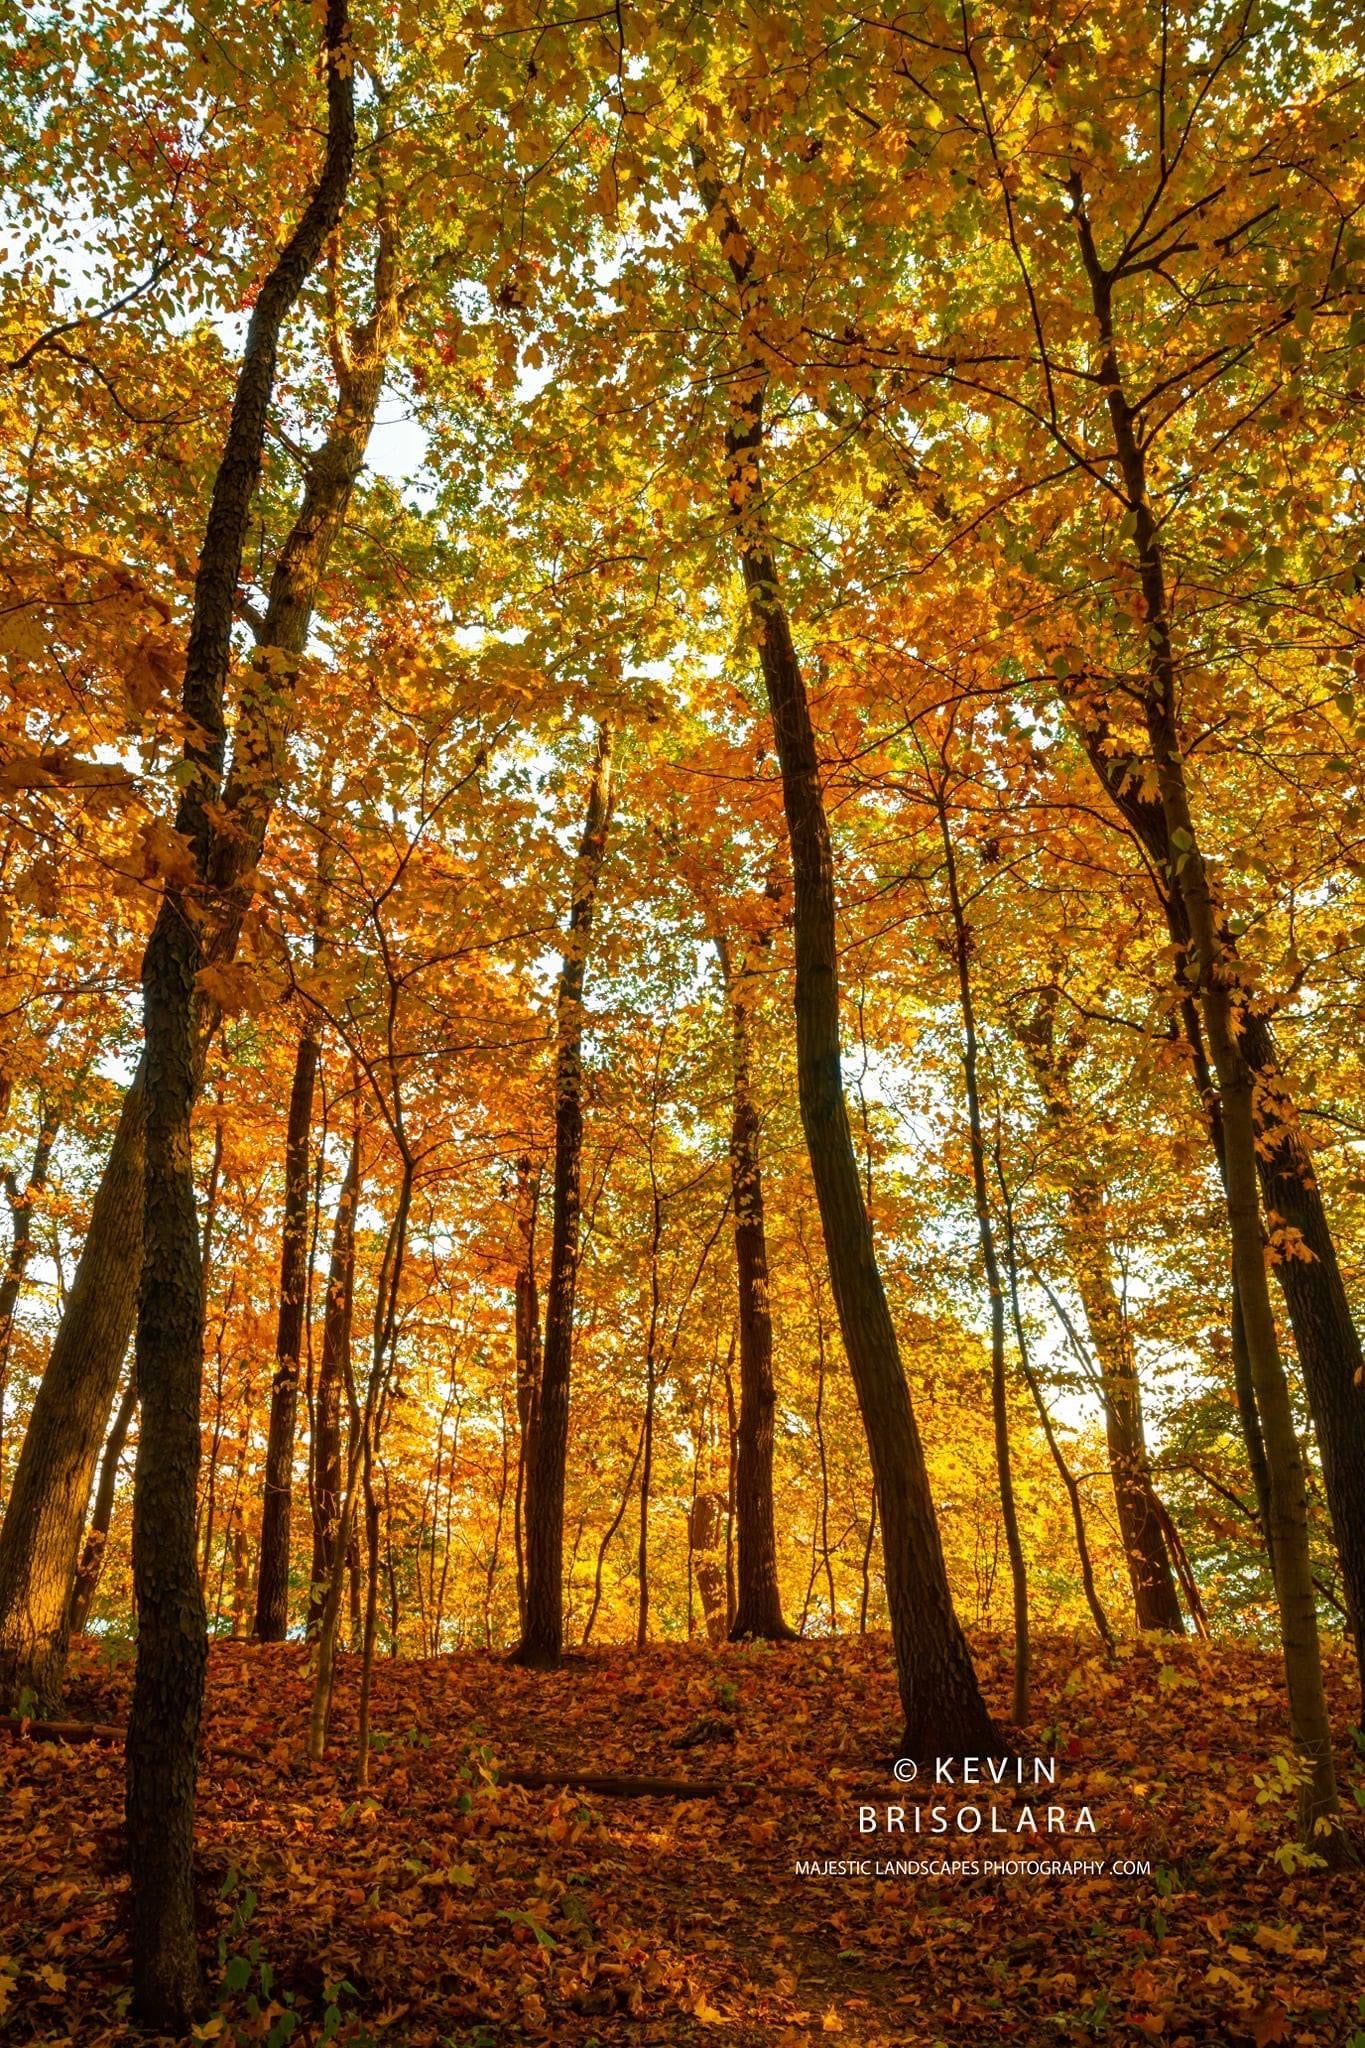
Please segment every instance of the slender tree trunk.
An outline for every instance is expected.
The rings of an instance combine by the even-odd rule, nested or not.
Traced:
[[[1283,1293],[1321,1459],[1324,1491],[1338,1555],[1365,1708],[1365,1427],[1365,1361],[1309,1146],[1268,1018],[1257,1008],[1243,971],[1235,938],[1220,918],[1216,928],[1221,954],[1238,990],[1238,1049],[1251,1077],[1257,1168],[1263,1212],[1275,1215],[1308,1255],[1277,1258],[1273,1269]],[[1163,801],[1146,793],[1145,765],[1112,744],[1107,722],[1081,693],[1067,692],[1068,706],[1098,779],[1148,855],[1178,955],[1189,958],[1193,944],[1188,912],[1175,872],[1180,852],[1172,847]],[[1235,1388],[1268,1549],[1274,1553],[1262,1422],[1255,1411],[1245,1323],[1234,1273],[1231,1322]],[[1205,1053],[1199,1005],[1182,979],[1182,1007],[1192,1072],[1226,1188],[1227,1176],[1224,1118]]]
[[[288,1625],[293,1461],[306,1301],[310,1174],[309,1146],[319,1051],[317,1029],[310,1024],[299,1035],[287,1118],[285,1189],[275,1367],[269,1419],[256,1599],[255,1634],[263,1643],[285,1641]]]
[[[871,1563],[875,1542],[877,1522],[877,1496],[874,1482],[871,1488],[867,1531],[861,1561],[861,1587],[859,1617],[859,1634],[865,1636],[867,1632],[871,1592]]]
[[[735,1502],[738,1542],[737,1601],[731,1639],[792,1640],[795,1633],[784,1620],[777,1572],[773,1480],[775,1393],[772,1364],[773,1345],[760,1145],[760,1120],[752,1089],[749,975],[732,969],[728,945],[719,933],[717,940],[730,1010],[733,1096],[730,1155],[736,1269],[740,1383]]]
[[[1008,1276],[1012,1320],[1021,1371],[1032,1396],[1053,1462],[1066,1492],[1071,1514],[1083,1589],[1091,1616],[1107,1652],[1113,1655],[1115,1639],[1097,1591],[1078,1484],[1059,1445],[1042,1390],[1030,1361],[1019,1296],[1018,1268],[1012,1199],[1006,1178],[1000,1146],[997,1141],[996,1166],[1001,1193],[1006,1267]]]
[[[963,1063],[968,1119],[973,1202],[989,1301],[993,1430],[1003,1526],[1011,1571],[1014,1631],[1013,1720],[1018,1727],[1027,1722],[1029,1710],[1030,1643],[1027,1575],[1012,1478],[1005,1357],[1004,1299],[987,1176],[979,1077],[979,1046],[971,968],[972,935],[962,897],[948,806],[946,762],[934,784],[934,798],[942,844],[963,1032]]]
[[[1062,1234],[1072,1280],[1081,1299],[1099,1366],[1109,1462],[1118,1520],[1139,1629],[1183,1633],[1184,1623],[1172,1565],[1163,1534],[1163,1510],[1157,1498],[1147,1453],[1141,1391],[1130,1331],[1114,1283],[1103,1194],[1074,1105],[1066,1053],[1056,1045],[1055,1022],[1056,989],[1045,991],[1029,1017],[1014,1024],[1043,1098],[1046,1120],[1055,1140],[1066,1205]]]
[[[140,2019],[161,2031],[184,2032],[203,2001],[194,1919],[193,1863],[195,1770],[207,1644],[195,1541],[204,1304],[189,1125],[197,1084],[195,995],[203,954],[200,935],[225,747],[224,696],[243,546],[260,467],[280,331],[342,209],[355,145],[354,95],[345,0],[329,0],[326,23],[328,135],[324,169],[308,206],[258,294],[249,324],[228,433],[215,481],[197,572],[182,695],[189,735],[183,752],[192,777],[182,790],[175,824],[187,845],[194,885],[169,877],[142,965],[146,1090],[143,1238],[136,1335],[136,1380],[142,1415],[134,1485],[133,1542],[138,1648],[127,1739],[126,1825],[130,1865],[134,1997]]]
[[[115,1414],[103,1454],[90,1527],[85,1540],[73,1588],[68,1633],[76,1636],[84,1631],[102,1572],[108,1534],[111,1523],[119,1467],[137,1401],[135,1378],[131,1374]]]
[[[307,1633],[310,1640],[317,1636],[326,1595],[336,1567],[342,1488],[342,1408],[349,1374],[355,1267],[355,1221],[359,1187],[360,1145],[358,1130],[353,1138],[334,1223],[324,1317],[322,1350],[315,1396],[313,1542]]]
[[[539,1177],[528,1154],[517,1161],[515,1308],[516,1401],[518,1420],[518,1445],[514,1505],[514,1536],[519,1627],[525,1627],[526,1579],[524,1514],[527,1473],[531,1462],[541,1380],[541,1334],[536,1259],[536,1228],[539,1198]]]
[[[40,1097],[38,1131],[31,1168],[24,1192],[20,1194],[14,1174],[5,1172],[5,1189],[11,1213],[11,1234],[9,1254],[0,1284],[0,1496],[3,1492],[5,1456],[5,1406],[15,1314],[32,1248],[32,1225],[35,1200],[46,1183],[50,1160],[59,1125],[44,1101]]]
[[[367,1461],[372,1458],[376,1416],[387,1390],[397,1332],[398,1310],[414,1175],[413,1158],[405,1151],[397,1206],[385,1245],[376,1292],[370,1368],[363,1405],[357,1398],[353,1377],[349,1382],[351,1421],[344,1486],[332,1569],[320,1618],[308,1741],[309,1758],[316,1763],[325,1756],[344,1583],[351,1578],[352,1640],[368,1655],[362,1677],[361,1772],[368,1772],[369,1679],[373,1657],[373,1629],[377,1598],[377,1510],[372,1534],[368,1519],[373,1490]],[[363,1625],[358,1612],[359,1559],[354,1554],[358,1506],[363,1496],[367,1511],[367,1546],[371,1565]]]
[[[1306,1774],[1299,1801],[1303,1835],[1331,1857],[1344,1853],[1346,1839],[1335,1819],[1338,1804],[1330,1728],[1324,1691],[1309,1540],[1306,1480],[1276,1331],[1262,1235],[1253,1072],[1241,1043],[1243,1004],[1237,959],[1230,954],[1195,828],[1177,725],[1177,671],[1159,529],[1147,496],[1144,456],[1125,394],[1113,321],[1112,281],[1097,257],[1079,174],[1072,173],[1072,196],[1083,261],[1089,279],[1102,359],[1101,371],[1132,528],[1136,561],[1144,600],[1150,661],[1145,719],[1170,851],[1168,886],[1182,906],[1190,941],[1183,969],[1199,1006],[1218,1087],[1222,1121],[1227,1212],[1233,1265],[1268,1470],[1274,1571],[1292,1732]]]
[[[563,1529],[575,1293],[579,1251],[581,1195],[583,994],[593,918],[613,800],[611,733],[604,726],[599,731],[574,882],[568,939],[562,961],[557,1010],[555,1142],[551,1260],[540,1398],[526,1478],[526,1593],[524,1626],[514,1660],[532,1668],[554,1669],[563,1653]]]
[[[637,1582],[638,1592],[636,1648],[643,1651],[649,1639],[650,1582],[649,1575],[649,1541],[658,1364],[658,1336],[661,1301],[660,1292],[659,1258],[663,1223],[662,1204],[657,1182],[652,1193],[650,1252],[650,1309],[646,1341],[646,1377],[642,1443],[639,1529],[637,1555]]]
[[[736,412],[727,433],[727,494],[741,556],[744,585],[774,726],[794,880],[797,1062],[800,1105],[840,1325],[866,1432],[881,1507],[886,1584],[904,1719],[903,1750],[909,1757],[999,1753],[1000,1739],[985,1707],[949,1587],[928,1472],[873,1241],[853,1146],[842,1079],[836,918],[831,845],[808,701],[771,550],[761,480],[765,370],[752,361],[730,387]],[[698,183],[734,276],[746,320],[761,311],[752,250],[698,148]]]
[[[34,1405],[0,1537],[0,1703],[29,1686],[49,1710],[57,1707],[65,1658],[64,1621],[92,1480],[135,1318],[141,1254],[146,1098],[144,1058],[125,1097],[78,1265]],[[374,308],[339,360],[340,388],[327,438],[311,462],[298,516],[275,564],[259,646],[262,663],[245,684],[242,729],[210,856],[211,884],[221,916],[204,937],[204,964],[221,966],[235,954],[246,902],[244,883],[261,858],[271,816],[273,783],[265,765],[281,763],[295,661],[282,668],[265,658],[271,650],[297,659],[305,650],[316,596],[359,476],[399,318],[398,243],[391,215],[382,213],[376,251]],[[196,1006],[194,1086],[219,1016],[213,997],[201,989]]]
[[[239,1500],[234,1499],[229,1528],[228,1551],[232,1567],[232,1605],[230,1630],[233,1641],[247,1639],[251,1583],[249,1543],[244,1515]]]
[[[736,1348],[736,1329],[732,1328],[725,1370],[727,1413],[727,1478],[725,1544],[725,1566],[727,1613],[727,1636],[733,1628],[737,1610],[736,1536],[736,1504],[738,1448],[738,1421],[733,1379],[733,1371]]]
[[[595,1565],[593,1596],[585,1623],[581,1641],[584,1648],[589,1644],[602,1601],[605,1559],[611,1543],[615,1538],[624,1519],[635,1488],[635,1482],[644,1445],[644,1424],[642,1419],[631,1461],[616,1511],[600,1541]]]

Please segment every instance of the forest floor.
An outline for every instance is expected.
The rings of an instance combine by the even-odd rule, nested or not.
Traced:
[[[503,2044],[735,2043],[735,2048],[799,2048],[829,2035],[864,2048],[943,2043],[1351,2044],[1365,2048],[1365,1886],[1358,1871],[1329,1877],[1292,1868],[1290,1804],[1267,1791],[1284,1744],[1282,1691],[1269,1653],[1191,1643],[1123,1650],[1114,1667],[1064,1637],[1037,1645],[1034,1714],[1019,1753],[1057,1758],[1056,1788],[920,1792],[891,1778],[897,1718],[888,1642],[874,1638],[783,1647],[601,1649],[552,1676],[527,1674],[480,1653],[377,1666],[371,1785],[357,1794],[353,1767],[359,1660],[342,1661],[329,1762],[306,1764],[307,1662],[303,1648],[217,1645],[211,1661],[200,1799],[203,1935],[212,1988],[201,2041],[373,2044],[373,2048],[503,2048]],[[97,2048],[146,2039],[127,2022],[126,1882],[120,1871],[121,1754],[116,1742],[42,1743],[0,1740],[0,2032],[19,2042]],[[724,1779],[722,1796],[690,1802],[497,1785],[496,1768]],[[69,1711],[110,1725],[126,1719],[131,1664],[87,1641],[75,1651]],[[925,1833],[859,1835],[859,1804],[920,1806]],[[1086,1871],[941,1870],[971,1857],[1088,1863]],[[929,1834],[935,1801],[980,1811],[982,1834]],[[990,1699],[1009,1696],[1003,1643],[974,1644]],[[1330,1667],[1336,1726],[1354,1719],[1345,1658]],[[797,1875],[800,1862],[869,1861],[873,1874]],[[991,1806],[1009,1831],[1027,1802],[1041,1831],[987,1836]],[[877,1862],[933,1864],[933,1874],[876,1876]],[[1065,1832],[1044,1833],[1047,1804],[1063,1807]],[[1073,1831],[1080,1805],[1091,1807],[1095,1836]],[[1354,1785],[1365,1783],[1365,1759],[1342,1757]]]

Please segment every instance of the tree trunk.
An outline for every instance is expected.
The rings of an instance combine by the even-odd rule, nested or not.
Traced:
[[[797,1063],[800,1105],[840,1325],[868,1440],[882,1517],[885,1576],[904,1717],[903,1746],[906,1756],[989,1754],[1000,1749],[952,1602],[929,1478],[874,1245],[849,1126],[841,1069],[837,939],[831,846],[809,706],[768,536],[761,479],[765,371],[754,361],[730,388],[738,410],[727,431],[727,493],[741,556],[744,584],[774,726],[794,880]],[[737,283],[746,320],[756,312],[752,250],[697,150],[699,184]]]
[[[1109,1462],[1118,1520],[1139,1629],[1183,1634],[1183,1616],[1146,1449],[1141,1389],[1130,1332],[1116,1291],[1106,1223],[1104,1195],[1076,1115],[1066,1055],[1055,1043],[1055,989],[1044,992],[1029,1019],[1015,1021],[1015,1035],[1020,1039],[1042,1096],[1047,1121],[1055,1139],[1067,1210],[1062,1230],[1070,1275],[1083,1304],[1099,1366]]]
[[[1324,1692],[1309,1539],[1305,1473],[1276,1332],[1262,1237],[1253,1074],[1241,1044],[1242,1003],[1237,963],[1217,912],[1190,805],[1177,721],[1177,670],[1158,524],[1147,497],[1144,458],[1123,385],[1113,322],[1112,283],[1097,257],[1078,172],[1070,183],[1081,250],[1090,284],[1102,358],[1100,366],[1133,533],[1136,562],[1144,600],[1150,663],[1145,715],[1170,853],[1167,882],[1182,906],[1190,941],[1182,970],[1199,1007],[1217,1082],[1223,1129],[1226,1202],[1233,1264],[1268,1469],[1273,1559],[1292,1732],[1305,1772],[1299,1805],[1301,1832],[1332,1857],[1343,1853],[1330,1729]]]
[[[131,1375],[116,1412],[104,1450],[89,1531],[85,1540],[72,1592],[68,1635],[78,1635],[84,1631],[103,1568],[105,1548],[111,1522],[119,1466],[137,1402],[135,1377]]]
[[[143,1142],[146,1104],[144,1058],[125,1095],[110,1160],[96,1192],[85,1247],[77,1264],[46,1372],[39,1383],[0,1530],[0,1707],[14,1706],[27,1691],[44,1714],[54,1713],[60,1704],[70,1594],[93,1477],[132,1328],[142,1209]]]
[[[1011,1570],[1014,1631],[1013,1722],[1020,1727],[1028,1719],[1030,1652],[1027,1576],[1012,1479],[1005,1366],[1004,1300],[987,1177],[979,1081],[979,1047],[971,969],[972,936],[960,891],[956,854],[949,817],[946,761],[933,790],[942,843],[963,1031],[963,1064],[968,1117],[973,1202],[989,1302],[993,1431],[1003,1525]]]
[[[1013,1326],[1021,1371],[1030,1390],[1055,1467],[1067,1493],[1085,1597],[1095,1626],[1108,1654],[1115,1650],[1115,1639],[1097,1591],[1078,1484],[1061,1450],[1039,1382],[1030,1362],[1019,1297],[1018,1272],[1012,1201],[1004,1170],[1000,1148],[997,1143],[996,1166],[1002,1201],[1006,1259]]]
[[[164,2032],[184,2032],[203,2003],[194,1914],[193,1857],[196,1760],[207,1642],[195,1540],[204,1306],[191,1146],[191,1117],[197,1081],[195,996],[213,836],[212,811],[220,792],[225,746],[224,697],[244,539],[259,472],[281,328],[341,211],[350,177],[355,145],[354,94],[345,0],[329,0],[326,22],[328,129],[325,165],[307,208],[259,291],[248,328],[228,432],[214,484],[196,578],[182,695],[188,733],[183,754],[192,777],[182,789],[175,825],[187,848],[193,881],[169,876],[142,965],[146,1093],[142,1266],[137,1291],[136,1380],[142,1415],[134,1482],[133,1545],[138,1641],[127,1741],[126,1825],[131,1879],[131,1925],[135,2005],[142,2022]]]
[[[321,1612],[307,1749],[312,1762],[323,1760],[340,1626],[343,1581],[350,1580],[353,1643],[368,1655],[362,1679],[362,1769],[367,1770],[369,1686],[373,1655],[373,1631],[377,1586],[377,1508],[374,1528],[370,1529],[368,1511],[373,1503],[371,1468],[377,1411],[385,1396],[397,1333],[398,1311],[414,1175],[413,1160],[404,1143],[402,1176],[394,1218],[387,1238],[376,1291],[370,1368],[363,1407],[357,1398],[353,1376],[347,1382],[351,1416],[345,1478],[332,1569]],[[359,1613],[359,1566],[356,1510],[363,1486],[371,1571],[363,1625]]]
[[[93,1477],[135,1317],[142,1247],[145,1104],[145,1058],[124,1098],[108,1161],[95,1196],[89,1228],[31,1415],[0,1537],[0,1707],[26,1687],[55,1709],[65,1662],[64,1619]],[[306,645],[317,593],[359,475],[398,321],[397,243],[391,220],[380,217],[373,314],[356,332],[340,365],[340,390],[327,438],[311,461],[299,513],[275,565],[258,649],[300,658]],[[280,757],[292,668],[261,662],[261,710],[243,706],[244,735],[228,781],[210,860],[212,885],[229,899],[204,943],[206,962],[221,965],[234,956],[245,906],[242,890],[262,855],[271,813],[270,788],[261,761]],[[212,997],[201,993],[196,1003],[195,1086],[219,1015]]]
[[[0,1284],[0,1494],[3,1490],[4,1460],[4,1411],[15,1313],[31,1253],[33,1210],[36,1196],[46,1184],[51,1155],[59,1127],[56,1118],[40,1098],[39,1125],[31,1169],[23,1195],[19,1192],[14,1174],[5,1172],[5,1189],[11,1210],[11,1237],[9,1254]]]
[[[323,1338],[315,1400],[313,1470],[313,1548],[306,1632],[310,1640],[316,1637],[336,1562],[343,1480],[342,1457],[342,1407],[349,1370],[355,1270],[355,1221],[359,1181],[359,1133],[353,1139],[334,1224],[324,1318]]]
[[[285,1641],[288,1625],[293,1460],[306,1298],[310,1176],[309,1145],[319,1050],[317,1029],[309,1024],[299,1035],[287,1120],[285,1184],[276,1357],[269,1418],[254,1632],[261,1642]]]
[[[649,1544],[658,1372],[658,1335],[661,1304],[659,1262],[663,1225],[662,1201],[656,1181],[652,1193],[650,1253],[650,1310],[646,1342],[646,1375],[642,1441],[637,1558],[637,1617],[636,1648],[642,1651],[648,1643],[650,1599]],[[651,1176],[654,1168],[651,1150]]]
[[[697,1587],[701,1597],[704,1623],[708,1641],[715,1647],[726,1639],[728,1610],[724,1572],[718,1554],[725,1524],[725,1498],[714,1492],[699,1492],[692,1503],[688,1525],[689,1555],[693,1562]]]
[[[1257,1010],[1242,971],[1235,939],[1220,921],[1217,939],[1239,992],[1238,1048],[1252,1081],[1257,1170],[1263,1210],[1295,1233],[1309,1257],[1280,1257],[1273,1266],[1288,1313],[1322,1465],[1323,1488],[1340,1564],[1365,1704],[1365,1422],[1365,1362],[1306,1134],[1301,1126],[1269,1020]],[[1107,727],[1073,697],[1068,702],[1096,774],[1152,861],[1173,940],[1184,955],[1192,944],[1183,893],[1171,881],[1174,858],[1162,805],[1143,794],[1136,773],[1143,765],[1107,750]],[[1269,1505],[1261,1427],[1245,1400],[1251,1374],[1244,1357],[1245,1329],[1234,1281],[1232,1324],[1234,1365],[1253,1478],[1263,1515]],[[1187,1025],[1193,1074],[1224,1175],[1223,1114],[1200,1080],[1202,1034],[1196,1013],[1194,1030]]]
[[[783,1617],[777,1571],[773,1485],[775,1394],[759,1117],[751,1082],[749,977],[742,968],[734,974],[724,936],[716,935],[731,1014],[733,1100],[730,1153],[736,1270],[740,1397],[736,1453],[735,1507],[738,1545],[736,1612],[730,1633],[732,1639],[793,1640],[795,1634]]]
[[[526,1594],[524,1513],[527,1474],[531,1459],[539,1401],[541,1370],[541,1339],[536,1257],[536,1228],[539,1199],[539,1176],[527,1154],[517,1159],[516,1257],[514,1327],[518,1445],[514,1506],[514,1538],[519,1626],[524,1629]]]
[[[611,733],[603,726],[599,731],[574,882],[569,929],[558,991],[554,1170],[551,1257],[540,1399],[526,1489],[526,1617],[514,1660],[532,1668],[555,1668],[563,1650],[562,1552],[574,1306],[580,1230],[583,992],[594,911],[613,800]]]

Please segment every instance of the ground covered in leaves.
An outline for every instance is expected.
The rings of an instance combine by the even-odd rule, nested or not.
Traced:
[[[221,1645],[213,1653],[201,1785],[202,1917],[211,1988],[201,2040],[419,2048],[502,2048],[502,2044],[735,2043],[738,2048],[799,2048],[829,2034],[860,2045],[1133,2042],[1365,2044],[1363,1880],[1294,1869],[1288,1800],[1274,1793],[1273,1757],[1283,1749],[1283,1697],[1269,1654],[1189,1643],[1127,1650],[1112,1667],[1065,1639],[1038,1646],[1034,1717],[1020,1753],[1058,1758],[1056,1789],[920,1793],[891,1779],[897,1713],[887,1642],[874,1638],[835,1644],[599,1651],[548,1677],[475,1654],[378,1667],[372,1785],[355,1790],[356,1659],[343,1662],[328,1763],[306,1764],[307,1660],[302,1648]],[[17,2042],[96,2048],[142,2039],[126,2020],[125,1882],[120,1871],[121,1755],[116,1745],[18,1740],[0,1742],[0,2024]],[[689,1803],[499,1785],[498,1768],[724,1779],[723,1796]],[[131,1666],[85,1643],[77,1652],[69,1710],[108,1724],[125,1719]],[[930,1834],[934,1800],[980,1812],[983,1832]],[[859,1805],[905,1807],[907,1834],[858,1834]],[[991,1699],[1008,1697],[1004,1645],[976,1645]],[[1084,1863],[1086,1871],[944,1869],[970,1860]],[[1330,1671],[1338,1727],[1353,1719],[1344,1660]],[[798,1875],[798,1865],[867,1861],[872,1873]],[[1042,1833],[1048,1803],[1063,1807],[1065,1833]],[[1080,1805],[1090,1806],[1096,1835],[1073,1832]],[[1027,1802],[1041,1833],[1012,1833]],[[876,1875],[889,1860],[919,1864],[915,1874]]]

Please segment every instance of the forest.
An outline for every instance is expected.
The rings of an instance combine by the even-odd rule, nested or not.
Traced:
[[[0,1784],[0,2032],[50,2048],[165,2041],[370,2048],[856,2043],[1365,2048],[1365,775],[1365,18],[1341,0],[743,0],[11,0],[0,13]]]

